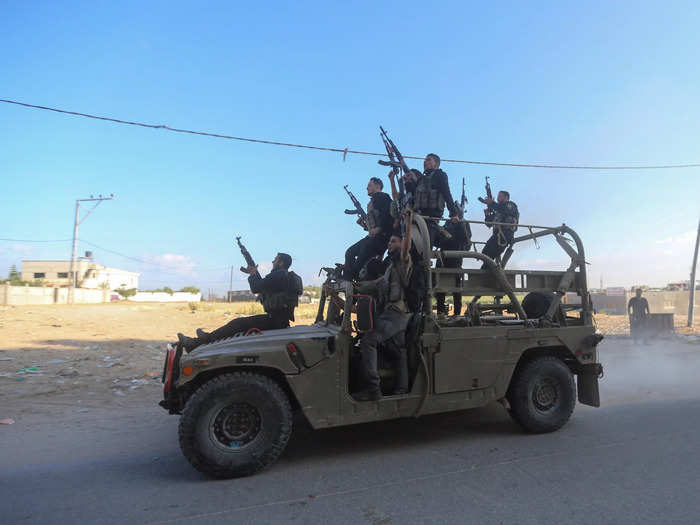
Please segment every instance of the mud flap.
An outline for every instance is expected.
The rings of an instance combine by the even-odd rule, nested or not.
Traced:
[[[577,388],[578,400],[580,403],[594,407],[600,407],[600,399],[598,379],[602,374],[602,365],[598,363],[583,365],[579,368],[577,376]]]

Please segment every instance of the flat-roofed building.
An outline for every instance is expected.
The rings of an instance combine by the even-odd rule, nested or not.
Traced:
[[[103,266],[89,259],[81,258],[75,262],[75,270],[77,277],[77,286],[81,288],[108,288],[109,290],[138,288],[139,273]],[[45,285],[62,287],[71,285],[70,261],[58,260],[23,260],[21,264],[21,279],[25,281],[41,280]]]

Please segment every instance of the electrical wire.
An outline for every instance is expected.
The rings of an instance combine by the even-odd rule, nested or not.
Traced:
[[[36,240],[20,239],[0,238],[0,241],[15,242],[27,242],[40,243],[69,242],[73,240],[71,239],[48,240]]]
[[[343,153],[343,160],[349,154],[382,157],[387,157],[385,153],[368,152],[343,148],[316,146],[242,137],[186,129],[176,128],[161,124],[159,125],[101,116],[57,108],[32,104],[6,99],[0,99],[4,103],[65,114],[129,125],[174,132],[262,144],[332,152]],[[628,166],[600,166],[586,165],[523,163],[482,161],[455,159],[442,159],[441,162],[477,165],[548,169],[587,170],[635,170],[658,169],[679,169],[700,167],[700,163]],[[404,155],[405,159],[421,160],[425,157],[419,156]]]

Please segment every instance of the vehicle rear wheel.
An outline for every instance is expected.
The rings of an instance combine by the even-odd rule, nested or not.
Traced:
[[[188,399],[182,414],[179,427],[179,441],[182,452],[191,464],[199,471],[216,478],[227,478],[251,475],[267,467],[276,461],[286,447],[292,428],[292,411],[288,397],[279,385],[268,377],[254,373],[236,372],[215,377],[204,384]]]
[[[507,396],[510,406],[510,414],[517,423],[525,430],[532,433],[545,433],[557,430],[563,426],[569,419],[575,407],[576,397],[574,381],[572,373],[562,360],[553,356],[542,356],[534,359],[523,366],[512,379]]]

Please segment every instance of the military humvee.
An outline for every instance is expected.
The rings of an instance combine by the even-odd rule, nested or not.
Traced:
[[[598,379],[602,372],[595,347],[603,337],[595,332],[587,284],[583,245],[578,235],[566,225],[554,227],[526,226],[531,233],[516,237],[499,264],[479,252],[432,252],[424,218],[414,214],[411,235],[428,279],[422,311],[413,315],[406,334],[409,361],[410,393],[361,403],[353,399],[350,388],[357,374],[352,364],[358,337],[352,285],[331,272],[327,283],[344,296],[344,308],[322,295],[315,324],[232,337],[199,347],[186,355],[180,346],[168,345],[163,381],[165,398],[159,403],[172,414],[180,414],[179,441],[184,455],[195,468],[212,477],[236,477],[252,474],[274,463],[284,450],[292,431],[293,411],[301,412],[314,429],[467,409],[499,401],[525,432],[542,433],[557,430],[569,420],[577,399],[584,404],[599,407]],[[516,244],[548,236],[554,238],[572,261],[565,271],[504,270]],[[472,298],[463,316],[436,316],[432,307],[434,294],[458,292]],[[485,269],[443,268],[435,262],[445,255],[483,262]],[[393,370],[382,367],[380,358],[382,389],[391,392]],[[576,304],[562,302],[566,295],[578,298]],[[455,280],[457,274],[464,274],[459,287]]]

